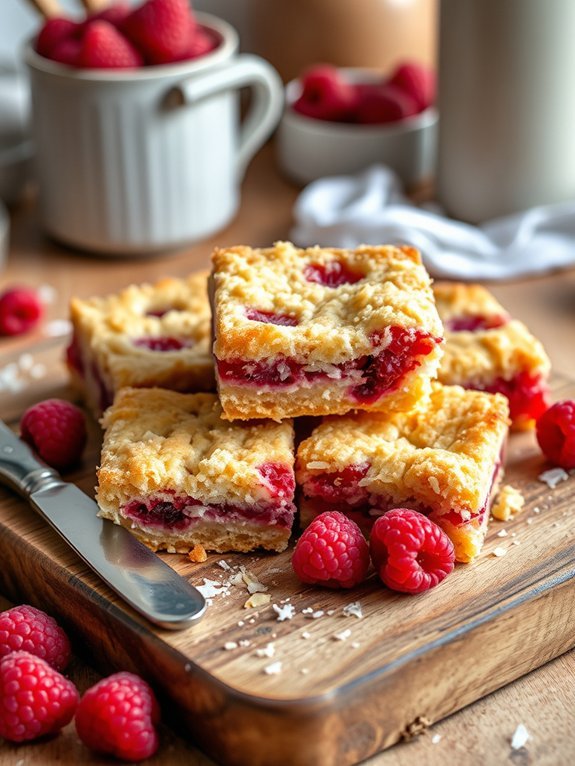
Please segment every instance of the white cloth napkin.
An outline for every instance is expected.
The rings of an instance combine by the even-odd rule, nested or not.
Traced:
[[[292,242],[300,246],[320,245],[339,247],[354,247],[360,244],[376,244],[389,243],[413,245],[421,251],[425,265],[433,276],[466,280],[497,280],[544,272],[575,265],[575,200],[547,205],[488,221],[478,227],[445,217],[437,206],[417,206],[408,200],[395,173],[386,166],[376,165],[356,175],[323,178],[311,183],[299,195],[294,208],[295,225],[291,233]]]

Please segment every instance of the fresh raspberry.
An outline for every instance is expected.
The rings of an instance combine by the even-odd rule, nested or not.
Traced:
[[[356,119],[359,124],[383,124],[398,121],[417,114],[419,110],[417,103],[411,95],[393,84],[364,84],[358,86],[359,102],[356,112]]]
[[[292,558],[292,567],[298,578],[304,583],[321,585],[334,588],[351,588],[363,581],[366,577],[369,566],[369,549],[366,541],[356,523],[338,511],[328,511],[317,516],[307,528],[297,542]]]
[[[422,592],[437,585],[453,570],[455,558],[453,544],[440,527],[421,513],[408,509],[400,508],[389,511],[375,521],[370,538],[370,550],[372,561],[383,583],[393,590],[414,594]]]
[[[120,69],[140,67],[143,63],[143,58],[129,40],[110,23],[104,20],[96,20],[87,24],[82,41],[82,48],[78,65],[83,68],[109,68]]]
[[[564,400],[554,404],[537,419],[536,426],[536,434],[539,445],[546,458],[554,464],[566,470],[575,469],[575,400]]]
[[[25,651],[44,660],[56,670],[61,671],[67,666],[71,655],[70,643],[64,631],[51,616],[40,610],[28,605],[20,605],[0,613],[0,658],[14,651]]]
[[[411,97],[417,103],[417,112],[422,111],[430,106],[434,103],[436,95],[436,80],[434,70],[415,62],[406,62],[397,66],[390,76],[387,82],[391,85],[395,86]]]
[[[123,32],[141,52],[149,63],[156,64],[168,63],[179,59],[184,53],[189,43],[192,31],[196,25],[188,0],[148,0],[144,4],[134,10],[125,20],[122,25]]]
[[[218,47],[219,40],[210,30],[197,27],[192,27],[190,34],[189,40],[183,53],[173,60],[186,60],[198,58],[208,53]]]
[[[57,732],[71,721],[77,706],[79,697],[76,687],[42,659],[24,651],[18,651],[7,655],[0,660],[0,735],[10,742],[21,742],[33,740],[45,735]]]
[[[49,58],[55,61],[66,65],[75,67],[79,66],[79,63],[82,50],[82,39],[68,38],[57,43],[52,49],[50,53]]]
[[[145,681],[136,675],[126,672],[120,672],[101,680],[85,693],[81,700],[76,713],[75,722],[77,733],[84,744],[95,752],[113,755],[120,759],[135,762],[152,756],[158,748],[158,737],[155,727],[160,717],[158,704],[151,689]]]
[[[87,440],[85,417],[81,410],[69,402],[58,399],[47,399],[28,408],[24,413],[20,422],[21,437],[30,444],[44,461],[54,468],[63,469],[70,467],[79,461]]]
[[[88,23],[98,20],[105,21],[116,27],[121,27],[122,24],[131,12],[131,8],[128,2],[119,1],[115,2],[99,11],[89,14],[87,18]]]
[[[56,46],[69,39],[74,39],[77,35],[80,28],[79,24],[69,19],[62,17],[54,17],[47,20],[43,25],[38,35],[35,48],[38,53],[48,58],[52,58],[52,52]]]
[[[0,295],[0,335],[14,336],[28,332],[40,321],[43,313],[43,306],[39,296],[35,290],[24,287],[14,287],[6,290]]]
[[[302,92],[292,106],[295,111],[311,118],[329,121],[347,121],[355,108],[357,98],[355,88],[349,83],[344,80],[338,68],[330,65],[316,65],[307,70],[301,77]]]

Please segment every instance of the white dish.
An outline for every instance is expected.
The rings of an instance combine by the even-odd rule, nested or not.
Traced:
[[[395,171],[408,188],[432,177],[435,169],[438,115],[434,108],[430,108],[412,117],[393,123],[378,125],[368,125],[331,122],[309,118],[294,111],[292,106],[301,91],[301,81],[295,79],[286,85],[286,106],[279,126],[276,144],[278,162],[283,172],[292,180],[305,184],[322,177],[357,172],[373,164],[382,163]],[[373,73],[368,70],[351,69],[346,71],[355,79],[373,80]]]

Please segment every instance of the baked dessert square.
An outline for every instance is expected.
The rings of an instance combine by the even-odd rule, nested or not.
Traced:
[[[294,519],[294,439],[292,422],[286,421],[279,424],[268,421],[232,424],[221,419],[221,409],[216,396],[209,393],[187,394],[156,388],[142,389],[124,388],[117,393],[114,403],[104,414],[103,425],[105,429],[96,497],[102,516],[126,527],[152,549],[186,553],[199,545],[212,552],[249,551],[259,548],[280,552],[287,547]]]
[[[215,383],[211,350],[211,315],[207,293],[207,272],[180,279],[166,278],[154,284],[131,285],[117,294],[83,300],[76,298],[71,301],[71,319],[73,326],[73,337],[67,353],[67,364],[73,382],[97,417],[112,403],[116,391],[123,386],[144,387],[156,386],[187,392],[215,390]]]
[[[214,318],[214,353],[216,360],[216,379],[225,417],[229,419],[271,418],[275,420],[304,415],[342,414],[354,410],[407,410],[429,393],[430,379],[436,375],[441,355],[442,329],[428,278],[418,253],[414,248],[386,246],[361,246],[354,250],[315,247],[301,250],[284,241],[264,250],[241,246],[215,250],[210,291]]]
[[[489,291],[477,284],[448,283],[436,283],[433,288],[438,310],[445,327],[445,352],[441,361],[438,378],[445,384],[457,384],[469,388],[505,394],[509,401],[511,418],[515,426],[522,427],[530,424],[548,407],[548,389],[547,382],[550,370],[550,362],[542,345],[519,320],[513,319]]]
[[[302,488],[301,521],[304,526],[324,510],[339,510],[351,517],[367,532],[376,518],[392,508],[405,507],[424,513],[439,525],[453,541],[457,561],[469,562],[479,554],[486,534],[491,503],[503,472],[503,453],[508,431],[508,404],[505,397],[433,382],[431,395],[421,407],[402,413],[356,413],[342,417],[327,417],[298,448],[295,477]]]

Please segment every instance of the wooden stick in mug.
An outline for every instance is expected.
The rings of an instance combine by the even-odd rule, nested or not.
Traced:
[[[81,0],[82,5],[87,13],[94,13],[99,11],[110,4],[110,0]]]
[[[27,0],[28,4],[30,5],[45,18],[49,18],[63,15],[62,10],[57,0]]]

